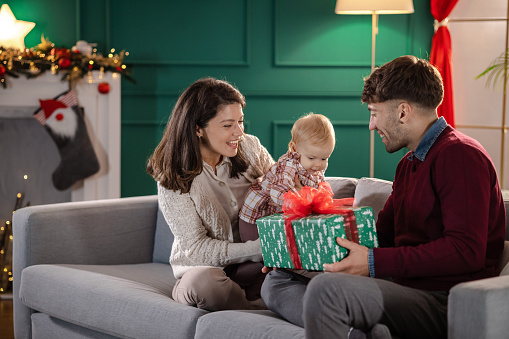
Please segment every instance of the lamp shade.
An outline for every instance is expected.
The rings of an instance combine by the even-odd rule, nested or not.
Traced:
[[[335,14],[374,14],[372,13],[381,14],[406,14],[414,12],[413,0],[337,0],[335,10]]]

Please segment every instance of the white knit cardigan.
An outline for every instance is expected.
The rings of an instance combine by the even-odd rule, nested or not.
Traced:
[[[231,264],[249,261],[261,261],[262,259],[259,240],[242,243],[234,243],[230,219],[203,176],[198,176],[193,180],[189,193],[183,194],[178,191],[168,190],[158,184],[158,199],[161,210],[175,238],[172,248],[170,259],[175,277],[180,278],[185,272],[194,267],[203,266],[224,267]],[[242,149],[249,163],[249,167],[243,175],[252,182],[265,173],[275,162],[256,136],[246,135],[242,143]]]

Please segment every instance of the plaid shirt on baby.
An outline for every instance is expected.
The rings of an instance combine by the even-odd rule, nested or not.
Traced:
[[[249,189],[243,206],[238,217],[246,222],[254,224],[258,218],[272,214],[282,212],[283,198],[284,193],[291,191],[296,192],[295,185],[295,175],[298,173],[301,185],[317,188],[320,182],[324,181],[324,174],[325,170],[317,172],[317,175],[312,175],[303,168],[300,162],[300,154],[289,151],[280,157],[277,163],[273,165],[267,173],[252,184]]]

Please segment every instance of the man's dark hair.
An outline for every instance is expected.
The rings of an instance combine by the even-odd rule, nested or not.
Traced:
[[[444,90],[442,78],[438,70],[426,60],[418,58],[414,56],[403,56],[393,60],[374,70],[369,76],[364,79],[365,83],[362,95],[362,102],[367,103],[379,103],[391,100],[404,100],[422,106],[423,108],[436,109],[441,103],[443,99]]]

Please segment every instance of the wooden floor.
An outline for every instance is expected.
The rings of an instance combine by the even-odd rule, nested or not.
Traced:
[[[0,299],[0,339],[14,339],[13,320],[13,303],[12,299]]]

